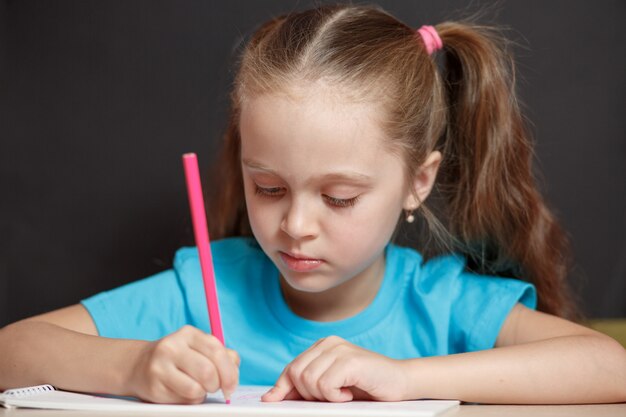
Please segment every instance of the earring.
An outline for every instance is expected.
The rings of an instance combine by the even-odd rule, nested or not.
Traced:
[[[413,213],[413,210],[406,210],[406,222],[409,223],[413,223],[415,219],[415,217]]]

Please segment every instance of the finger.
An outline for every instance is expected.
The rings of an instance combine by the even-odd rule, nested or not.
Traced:
[[[308,364],[319,356],[329,345],[333,345],[341,339],[332,337],[320,339],[302,353],[285,368],[279,377],[274,387],[267,392],[263,397],[263,401],[281,401],[285,399],[302,399],[311,400],[315,399],[300,381],[300,370],[305,368]]]
[[[299,391],[294,382],[292,375],[298,374],[292,370],[293,362],[286,366],[272,388],[264,394],[263,401],[281,401],[288,398],[286,398],[288,394],[292,397],[294,397],[294,393],[289,394],[293,389],[301,399],[311,400],[314,398],[309,395],[307,397],[307,391],[303,389],[303,391]]]
[[[297,391],[286,373],[286,368],[281,375],[280,375],[275,384],[271,389],[262,396],[262,401],[269,402],[281,401],[288,398],[286,398],[288,394],[292,397],[295,395],[291,391]],[[299,399],[302,399],[301,395]]]
[[[239,382],[240,370],[240,366],[241,360],[239,355],[236,351],[229,349],[227,349],[227,353],[231,360],[232,360],[236,367],[236,377],[235,386],[233,387],[233,391],[235,390]]]
[[[335,361],[336,357],[332,352],[324,352],[311,361],[302,372],[300,376],[301,382],[306,388],[309,393],[316,399],[320,401],[324,401],[327,400],[325,395],[321,389],[320,382],[320,377],[331,367]]]
[[[222,390],[227,401],[235,390],[238,384],[239,376],[238,363],[238,354],[233,361],[233,353],[229,354],[227,349],[214,336],[203,333],[196,333],[190,343],[190,347],[210,359],[216,369],[218,378],[218,385]]]
[[[275,387],[273,387],[264,394],[261,398],[262,402],[273,402],[291,400],[305,400],[299,393],[295,387],[294,387],[288,392],[284,395],[278,393]]]
[[[330,336],[325,338],[320,339],[309,348],[297,357],[290,365],[290,376],[293,383],[300,394],[307,400],[315,399],[321,401],[326,400],[319,388],[319,378],[334,361],[337,355],[337,347],[346,342],[342,338],[335,336]]]
[[[233,362],[238,367],[240,366],[240,362],[241,362],[239,354],[235,351],[231,349],[227,349],[227,352],[229,356]]]
[[[288,366],[287,373],[290,381],[293,386],[302,397],[305,400],[309,401],[318,400],[311,393],[308,388],[306,383],[302,379],[302,369],[297,365],[292,364]]]
[[[147,402],[164,404],[186,404],[190,402],[189,399],[184,398],[175,392],[163,383],[161,381],[157,381],[152,384],[148,391],[140,393],[138,397]]]
[[[171,396],[180,400],[175,402],[187,403],[201,403],[206,397],[206,391],[203,386],[188,375],[176,368],[172,367],[165,378],[161,381],[164,386],[172,392]]]
[[[290,390],[283,398],[279,399],[275,398],[275,391],[274,393],[275,388],[273,387],[261,396],[261,401],[266,402],[273,402],[287,400],[304,400],[302,396],[298,392],[295,387]]]
[[[318,387],[326,400],[332,402],[344,402],[353,400],[354,396],[350,388],[352,376],[351,373],[355,371],[342,365],[342,361],[335,361],[332,366],[328,367],[325,372],[320,375]]]
[[[163,383],[160,392],[159,399],[153,402],[161,403],[178,404],[198,404],[203,402],[207,395],[200,396],[194,399],[190,399],[182,396]]]
[[[218,371],[212,360],[199,352],[191,348],[189,348],[175,358],[175,366],[181,371],[202,385],[206,392],[216,392],[220,387],[220,380]]]
[[[284,400],[304,400],[304,399],[294,387],[283,399]]]
[[[325,339],[320,339],[310,347],[299,355],[286,367],[281,376],[285,375],[300,396],[304,399],[309,401],[322,399],[310,390],[317,391],[314,373],[314,369],[310,369],[305,375],[304,371],[309,367],[309,365],[325,352],[324,344]],[[285,396],[289,393],[285,392]]]

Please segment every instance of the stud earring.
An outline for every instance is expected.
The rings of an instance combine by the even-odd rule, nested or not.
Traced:
[[[413,210],[406,210],[406,222],[409,223],[413,223],[415,219],[415,217],[413,213]]]

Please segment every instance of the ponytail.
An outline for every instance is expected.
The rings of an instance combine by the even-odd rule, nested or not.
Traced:
[[[448,122],[443,141],[444,158],[439,179],[439,188],[448,208],[450,233],[460,242],[471,266],[480,272],[498,275],[510,275],[531,281],[537,287],[539,310],[564,317],[575,318],[576,312],[566,284],[568,243],[566,238],[536,187],[532,172],[532,146],[516,99],[514,66],[511,58],[497,34],[491,29],[458,23],[444,23],[436,26],[444,46],[444,83],[449,107]]]

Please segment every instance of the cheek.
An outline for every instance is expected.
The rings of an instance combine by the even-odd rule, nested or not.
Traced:
[[[377,255],[387,244],[390,240],[396,227],[399,212],[401,208],[396,209],[390,206],[381,202],[362,212],[355,212],[353,216],[346,217],[334,223],[332,234],[337,247],[341,248],[342,253],[344,253],[346,261],[355,261]]]
[[[271,237],[275,236],[279,228],[281,215],[279,204],[268,204],[268,202],[264,202],[262,197],[255,195],[254,190],[246,190],[246,203],[248,218],[253,234],[259,243],[265,242]]]

